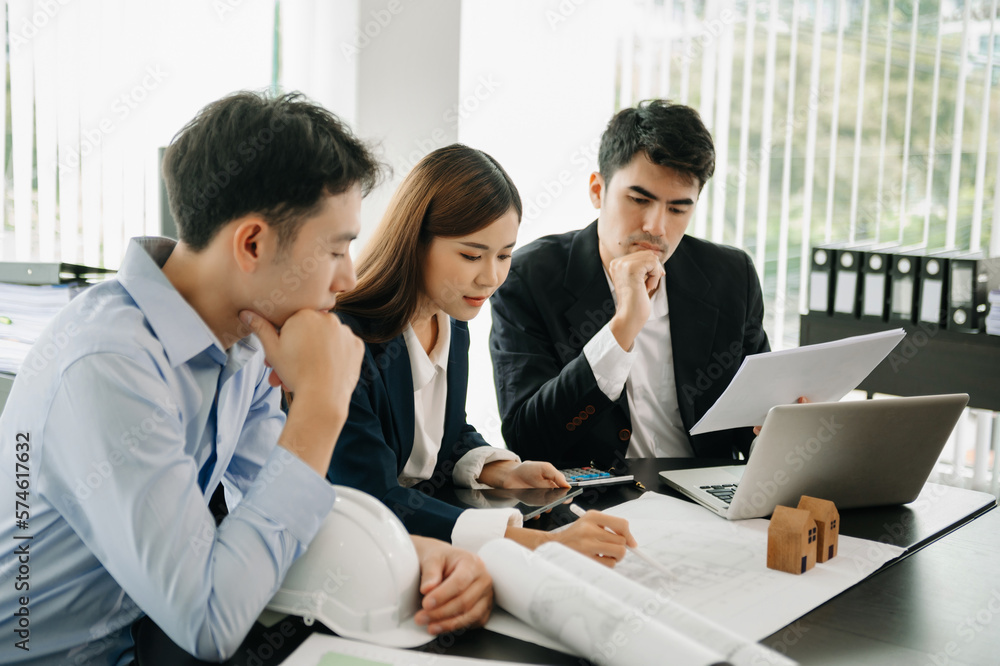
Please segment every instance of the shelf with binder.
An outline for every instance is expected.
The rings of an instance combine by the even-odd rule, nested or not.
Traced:
[[[809,281],[809,311],[840,318],[887,322],[934,324],[952,331],[974,334],[985,332],[989,309],[988,296],[990,290],[1000,288],[1000,257],[986,257],[982,253],[957,250],[929,250],[922,246],[900,246],[896,244],[871,245],[834,243],[813,247]]]
[[[891,321],[886,322],[828,316],[824,313],[811,312],[800,316],[800,344],[804,345],[830,341],[902,326],[908,335],[858,387],[868,392],[905,396],[965,392],[970,395],[969,407],[1000,411],[1000,336],[969,333],[945,329],[935,324]]]

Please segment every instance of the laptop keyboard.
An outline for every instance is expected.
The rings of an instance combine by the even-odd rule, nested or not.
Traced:
[[[738,484],[733,483],[729,484],[711,485],[700,486],[701,489],[727,504],[730,504],[737,488]]]

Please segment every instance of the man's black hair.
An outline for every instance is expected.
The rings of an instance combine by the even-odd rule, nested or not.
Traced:
[[[665,100],[655,99],[641,102],[637,107],[621,110],[610,121],[602,137],[599,152],[599,170],[607,184],[616,172],[630,163],[637,153],[642,152],[655,164],[671,168],[698,180],[700,190],[714,173],[715,163],[714,144],[711,135],[703,123],[697,111],[690,107]]]
[[[162,166],[172,214],[178,226],[180,239],[196,251],[203,250],[224,225],[247,214],[258,214],[278,232],[279,247],[286,247],[295,237],[302,222],[316,212],[323,196],[343,193],[358,183],[366,195],[379,181],[381,166],[371,152],[335,115],[296,92],[277,96],[243,91],[209,104],[176,135],[166,150]]]

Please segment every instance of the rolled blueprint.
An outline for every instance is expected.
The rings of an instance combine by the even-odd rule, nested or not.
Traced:
[[[516,617],[564,644],[596,664],[612,666],[632,666],[653,661],[679,666],[726,666],[730,663],[716,650],[689,637],[609,593],[587,571],[575,569],[573,559],[587,561],[585,557],[556,544],[572,556],[568,567],[549,560],[543,553],[530,551],[508,539],[498,539],[484,545],[479,552],[493,579],[496,603]],[[564,554],[556,552],[561,561]]]

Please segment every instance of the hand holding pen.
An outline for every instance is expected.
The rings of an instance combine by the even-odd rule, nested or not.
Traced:
[[[669,569],[638,548],[638,545],[631,533],[626,530],[625,534],[621,536],[626,536],[626,549],[631,553],[648,564],[661,573],[672,578],[673,574]],[[577,516],[582,518],[587,513],[580,506],[574,503],[569,506],[571,512]],[[608,526],[604,526],[605,530],[615,534]]]

